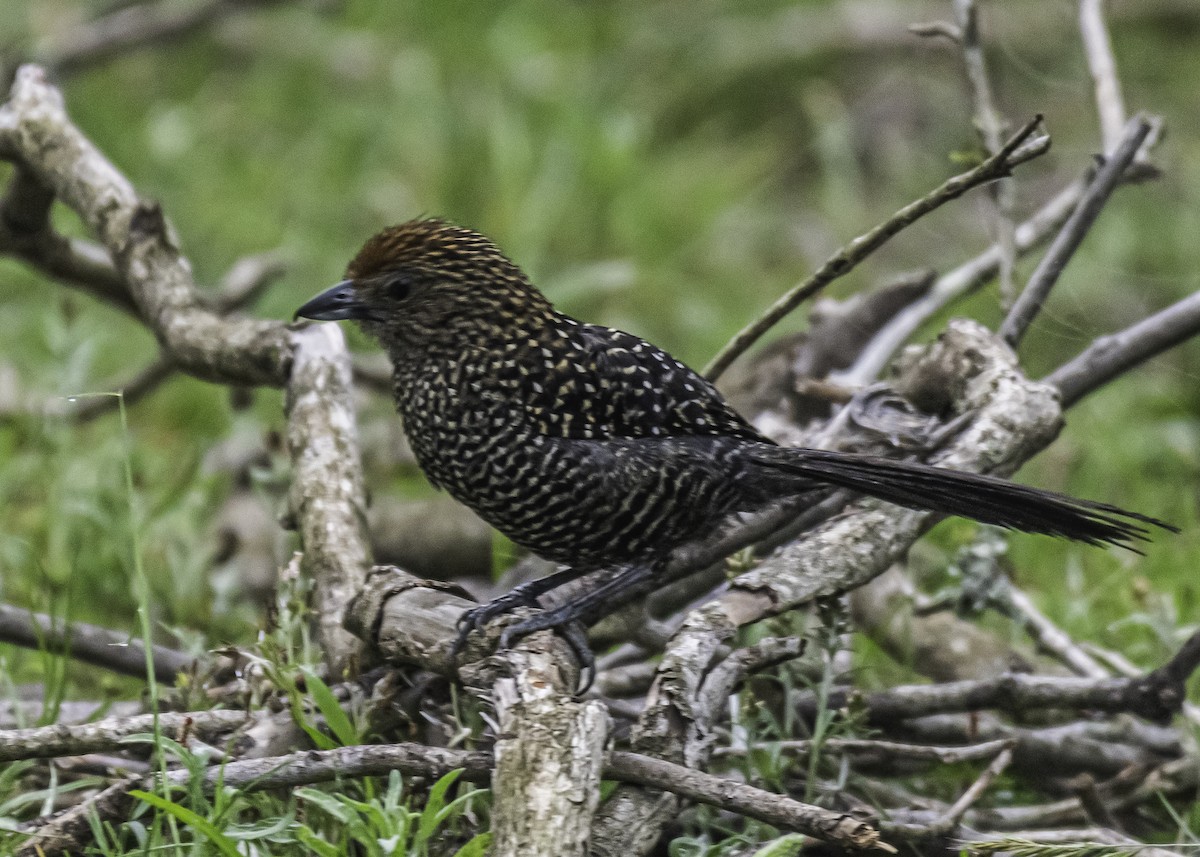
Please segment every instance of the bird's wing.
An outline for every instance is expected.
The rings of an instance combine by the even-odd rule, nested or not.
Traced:
[[[714,435],[759,440],[765,439],[727,404],[713,385],[671,355],[632,334],[602,326],[570,322],[550,335],[567,340],[567,348],[551,347],[546,349],[546,375],[532,392],[525,406],[544,435],[583,439],[706,436]]]

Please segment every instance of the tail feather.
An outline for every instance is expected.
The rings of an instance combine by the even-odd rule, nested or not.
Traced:
[[[995,477],[870,456],[815,450],[766,447],[754,456],[755,463],[774,471],[791,474],[802,479],[835,485],[914,509],[960,516],[1016,530],[1064,537],[1093,545],[1112,544],[1135,550],[1132,543],[1148,540],[1150,526],[1178,533],[1177,528],[1160,520],[1113,506],[1018,484]]]

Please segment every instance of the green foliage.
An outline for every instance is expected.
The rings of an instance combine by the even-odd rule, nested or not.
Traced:
[[[141,790],[131,790],[130,795],[153,807],[164,811],[189,826],[202,837],[202,841],[207,841],[226,857],[239,857],[239,852],[233,840],[223,834],[208,820],[190,809],[175,802]]]
[[[275,793],[255,793],[220,787],[208,798],[198,786],[178,790],[170,797],[138,790],[131,793],[139,801],[127,822],[96,825],[97,845],[87,853],[116,857],[157,849],[221,855],[268,854],[278,857],[357,854],[380,857],[482,857],[489,835],[469,832],[480,823],[474,814],[486,808],[487,792],[457,783],[459,771],[444,775],[425,792],[408,789],[399,772],[393,771],[385,781],[371,779]],[[187,768],[203,769],[203,762],[182,752],[181,759]],[[175,820],[183,826],[171,828]]]
[[[802,847],[809,841],[808,837],[798,834],[790,834],[781,837],[769,843],[754,853],[753,857],[797,857],[801,852]]]

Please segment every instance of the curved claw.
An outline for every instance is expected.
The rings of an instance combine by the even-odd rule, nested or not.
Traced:
[[[501,635],[499,649],[509,648],[517,639],[539,630],[550,629],[560,632],[581,665],[581,686],[576,690],[577,695],[587,691],[595,680],[595,662],[586,637],[586,630],[580,619],[579,605],[566,605],[557,609],[533,615],[506,628]],[[539,607],[537,597],[543,590],[540,580],[519,587],[487,603],[464,611],[456,622],[458,633],[451,649],[451,657],[457,659],[472,632],[481,628],[493,619],[520,607]]]
[[[482,628],[493,619],[510,612],[519,607],[539,607],[536,593],[519,586],[509,592],[486,603],[464,611],[456,622],[458,633],[451,649],[451,656],[456,659],[463,649],[471,633]],[[503,642],[501,647],[508,647]]]
[[[464,611],[464,616],[457,621],[457,634],[450,650],[450,657],[452,662],[456,662],[466,643],[467,639],[474,628],[465,622],[466,614],[472,611]]]

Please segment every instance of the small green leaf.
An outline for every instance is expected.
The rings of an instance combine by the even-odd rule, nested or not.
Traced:
[[[767,843],[754,853],[753,857],[795,857],[800,854],[801,849],[809,839],[801,834],[788,834]]]
[[[423,847],[435,833],[441,820],[440,815],[445,805],[445,797],[447,792],[462,773],[461,768],[450,772],[439,779],[431,789],[426,805],[421,814],[415,844]]]
[[[344,802],[337,797],[312,788],[301,788],[296,791],[296,797],[319,808],[343,824],[349,824],[354,818],[356,814],[352,808],[346,806]]]
[[[459,849],[452,857],[484,857],[490,842],[491,836],[491,832],[484,832],[476,835]]]
[[[306,684],[319,710],[333,734],[343,746],[353,746],[359,743],[359,737],[352,723],[326,683],[314,673],[305,669]]]
[[[313,725],[304,709],[303,699],[299,691],[292,687],[289,691],[289,698],[290,708],[294,721],[308,736],[318,750],[329,750],[338,748],[337,743]]]
[[[242,857],[234,842],[227,837],[210,822],[190,809],[157,795],[140,790],[131,790],[130,795],[173,816],[207,838],[225,857]]]
[[[341,857],[345,852],[321,838],[309,828],[302,826],[297,829],[297,837],[304,846],[320,857]]]

